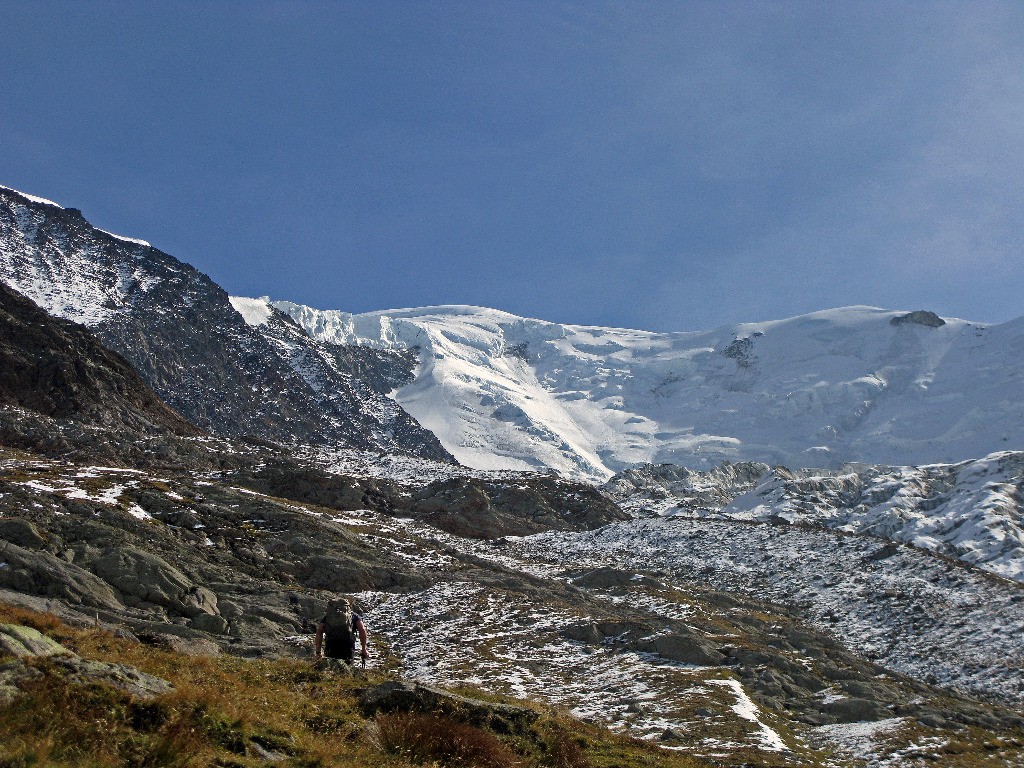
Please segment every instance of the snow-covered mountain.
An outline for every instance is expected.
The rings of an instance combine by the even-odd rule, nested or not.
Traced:
[[[1024,445],[1024,318],[998,325],[866,307],[847,307],[771,322],[740,324],[702,332],[668,333],[556,324],[477,307],[453,306],[388,311],[357,315],[276,301],[271,306],[287,313],[312,336],[325,342],[420,350],[420,367],[415,379],[392,396],[466,465],[481,468],[552,469],[580,478],[605,479],[618,470],[641,463],[670,463],[706,469],[723,460],[837,468],[850,461],[901,465],[958,461]]]
[[[140,240],[107,233],[90,225],[78,210],[0,187],[0,281],[32,300],[50,314],[88,326],[106,346],[123,355],[164,400],[193,423],[218,434],[392,451],[441,459],[450,458],[434,437],[384,394],[410,378],[415,361],[402,353],[360,348],[345,349],[311,339],[285,315],[273,311],[261,330],[249,325],[230,302],[227,293],[201,272]]]
[[[466,465],[480,469],[553,470],[575,478],[601,481],[630,466],[662,462],[709,470],[723,460],[837,469],[850,462],[902,466],[961,461],[1024,445],[1024,317],[998,326],[868,307],[840,308],[772,322],[742,324],[701,332],[663,333],[551,323],[478,307],[456,306],[382,311],[360,315],[314,309],[289,302],[230,297],[207,277],[142,241],[96,230],[75,210],[0,187],[0,279],[55,315],[86,324],[109,346],[124,355],[163,398],[190,420],[216,432],[445,457],[445,449]]]

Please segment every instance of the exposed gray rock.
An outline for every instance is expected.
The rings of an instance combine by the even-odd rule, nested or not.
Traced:
[[[66,681],[77,684],[86,684],[101,683],[120,689],[138,698],[146,699],[155,697],[173,690],[173,686],[167,681],[139,670],[129,665],[82,659],[76,656],[57,656],[53,658],[53,666]]]
[[[591,622],[584,622],[582,623],[569,625],[562,630],[562,634],[567,638],[579,642],[590,644],[598,644],[602,641],[604,636],[599,632],[595,623]]]
[[[139,698],[150,698],[169,692],[173,687],[169,682],[139,670],[129,665],[82,659],[52,639],[32,628],[20,625],[2,624],[0,628],[0,651],[19,657],[16,661],[0,666],[0,705],[17,697],[21,693],[16,684],[37,677],[42,673],[26,664],[25,659],[33,657],[46,657],[49,663],[42,668],[42,672],[52,672],[71,684],[89,684],[98,683],[112,686]]]
[[[205,616],[218,618],[218,597],[210,590],[201,586],[194,586],[185,596],[183,600],[183,614],[197,619]]]
[[[461,696],[419,684],[402,681],[392,681],[365,689],[360,696],[360,705],[365,714],[371,716],[379,712],[440,712],[477,725],[485,725],[499,732],[512,733],[523,731],[539,718],[540,713],[533,709],[511,705],[493,703]]]
[[[562,631],[563,636],[576,641],[592,644],[633,643],[644,634],[652,630],[650,625],[629,621],[604,620],[596,622],[583,622],[566,626]]]
[[[638,650],[653,652],[665,658],[685,664],[700,666],[718,666],[724,664],[726,657],[711,641],[688,632],[678,630],[669,634],[659,635],[650,638],[646,638],[637,646]]]
[[[157,555],[131,547],[124,547],[107,553],[92,563],[92,570],[104,581],[112,585],[127,595],[133,595],[145,601],[197,615],[209,611],[201,610],[200,600],[193,600],[195,587],[182,572]]]
[[[247,744],[247,752],[253,757],[259,760],[272,764],[280,762],[288,758],[287,754],[270,749],[260,744],[257,740],[253,739]]]
[[[625,519],[626,515],[607,495],[591,486],[547,476],[528,476],[517,482],[488,481],[465,477],[435,482],[413,493],[412,513],[433,525],[460,536],[491,539],[509,535],[526,535],[547,530],[582,530],[595,528],[613,521]]]
[[[198,637],[185,637],[177,635],[155,632],[140,632],[139,637],[140,641],[187,656],[215,656],[220,654],[220,647],[213,641]]]
[[[113,609],[123,608],[120,601],[107,583],[93,574],[77,566],[60,559],[47,552],[33,552],[11,543],[0,541],[0,587],[39,596],[60,598],[72,604]]]
[[[591,589],[606,589],[620,587],[635,586],[639,584],[650,586],[658,583],[648,577],[608,567],[601,567],[585,573],[573,579],[573,583],[580,587]]]
[[[833,717],[840,723],[871,722],[891,717],[892,713],[878,702],[860,698],[845,698],[822,705],[819,710],[823,714]]]
[[[229,622],[221,616],[213,615],[204,613],[196,616],[191,620],[190,625],[197,630],[216,635],[222,635],[227,633],[229,628]]]

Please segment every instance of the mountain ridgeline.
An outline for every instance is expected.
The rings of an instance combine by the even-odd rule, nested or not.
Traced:
[[[191,422],[221,437],[250,435],[281,442],[368,450],[459,462],[483,470],[554,470],[567,477],[598,483],[631,466],[668,463],[708,470],[724,460],[838,469],[851,462],[898,465],[957,462],[1024,447],[1024,318],[994,326],[932,314],[850,306],[772,322],[748,323],[699,332],[663,333],[549,323],[480,307],[451,306],[352,314],[277,301],[231,297],[205,275],[143,242],[93,228],[77,211],[0,187],[0,279],[53,315],[84,324],[129,361],[166,402]]]
[[[198,427],[229,437],[253,436],[283,442],[295,442],[395,452],[442,460],[451,458],[437,440],[385,394],[412,378],[413,354],[316,343],[284,315],[275,316],[273,338],[250,327],[230,303],[227,293],[202,273],[142,241],[112,235],[90,225],[79,212],[0,187],[0,279],[51,314],[89,327],[107,347],[123,355],[170,406]]]

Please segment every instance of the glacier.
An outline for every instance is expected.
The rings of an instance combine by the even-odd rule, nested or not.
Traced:
[[[418,350],[420,365],[414,380],[391,395],[463,464],[480,469],[550,470],[581,479],[599,482],[632,465],[667,463],[707,470],[725,460],[837,469],[851,462],[898,465],[958,462],[1002,450],[1024,449],[1024,318],[997,325],[863,306],[832,309],[776,321],[737,324],[707,331],[667,333],[552,323],[479,307],[454,305],[351,314],[262,299],[288,315],[315,339],[334,343]]]

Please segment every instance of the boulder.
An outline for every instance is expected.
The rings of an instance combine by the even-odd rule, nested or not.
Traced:
[[[66,681],[75,684],[104,684],[122,690],[136,698],[149,699],[170,692],[174,688],[168,681],[141,671],[130,665],[82,659],[76,656],[54,656],[54,670]]]
[[[215,615],[217,611],[217,599],[214,593],[202,587],[194,585],[183,573],[158,556],[133,547],[122,547],[108,552],[90,564],[94,573],[123,593],[189,617],[194,617],[202,614]]]
[[[946,324],[943,319],[933,312],[924,310],[917,310],[906,314],[894,317],[890,320],[890,324],[894,326],[907,325],[911,324],[934,328],[940,327]]]
[[[366,715],[372,715],[380,711],[388,713],[398,711],[406,712],[424,709],[424,700],[417,688],[417,684],[406,681],[389,681],[384,683],[364,689],[360,694],[360,705]]]
[[[599,622],[583,622],[564,627],[561,634],[566,638],[590,644],[598,644],[616,642],[629,642],[651,630],[651,626],[628,621],[603,621]]]
[[[211,640],[199,637],[185,637],[177,635],[154,632],[139,632],[139,641],[187,656],[214,656],[220,654],[220,647]]]
[[[71,684],[104,684],[120,689],[138,698],[151,698],[169,692],[174,687],[167,681],[149,674],[128,665],[82,659],[55,641],[32,628],[20,625],[2,624],[0,628],[0,649],[19,658],[0,667],[0,706],[11,703],[21,692],[17,684],[45,673],[53,673]],[[50,660],[40,670],[28,665],[25,659],[30,657],[45,657]]]
[[[874,722],[891,716],[890,710],[875,701],[861,698],[845,698],[822,705],[819,709],[821,713],[835,718],[838,723]]]
[[[603,636],[598,630],[596,624],[590,622],[570,625],[564,628],[562,631],[563,636],[571,640],[588,644],[599,644],[603,640]]]
[[[461,696],[437,689],[405,681],[391,681],[362,690],[360,697],[360,705],[366,716],[372,716],[378,712],[438,712],[477,726],[485,726],[500,733],[524,733],[539,717],[539,713],[529,708],[488,702]]]
[[[209,616],[218,618],[218,599],[215,593],[203,586],[196,586],[183,598],[184,609],[183,613],[187,616],[194,617]]]
[[[664,658],[690,665],[699,666],[719,666],[725,663],[726,657],[712,642],[690,633],[682,631],[677,631],[672,633],[645,638],[638,646],[638,650],[656,653]]]
[[[604,589],[641,585],[650,586],[657,583],[646,577],[637,578],[636,574],[608,567],[600,567],[576,577],[573,581],[574,585],[585,588]]]
[[[203,613],[198,615],[191,619],[190,626],[195,629],[212,634],[218,635],[227,634],[229,627],[229,622],[222,617]]]

